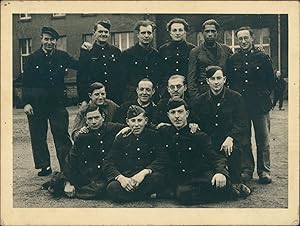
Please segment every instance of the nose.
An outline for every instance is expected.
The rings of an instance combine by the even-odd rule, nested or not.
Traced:
[[[93,118],[92,121],[93,125],[94,124],[96,123],[96,119]]]

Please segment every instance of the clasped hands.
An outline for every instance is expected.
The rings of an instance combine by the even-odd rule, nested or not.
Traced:
[[[138,188],[138,187],[142,182],[144,180],[145,176],[149,174],[149,171],[146,169],[143,170],[133,176],[129,178],[122,175],[119,176],[117,180],[126,191],[131,192]]]

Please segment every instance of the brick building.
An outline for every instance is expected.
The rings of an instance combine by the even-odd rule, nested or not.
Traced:
[[[234,36],[234,30],[241,26],[246,25],[250,26],[254,29],[255,37],[255,44],[263,46],[265,50],[272,58],[274,68],[282,71],[283,76],[287,78],[288,74],[288,19],[287,15],[279,15],[275,14],[265,15],[254,14],[244,15],[230,15],[184,14],[180,15],[164,14],[68,14],[55,13],[51,14],[13,14],[13,68],[14,90],[14,106],[21,106],[20,98],[21,82],[23,65],[28,55],[40,47],[40,30],[42,26],[50,26],[54,28],[59,32],[60,36],[57,48],[65,50],[76,58],[78,58],[81,44],[85,41],[91,41],[93,28],[93,24],[100,19],[106,18],[110,20],[112,24],[111,33],[111,43],[123,50],[133,45],[137,40],[136,36],[133,29],[137,20],[148,19],[155,21],[157,28],[154,40],[154,46],[157,47],[169,40],[169,35],[165,26],[170,19],[176,17],[180,17],[186,19],[190,25],[190,31],[187,37],[188,41],[197,45],[204,41],[201,31],[201,25],[206,19],[213,18],[220,22],[221,30],[218,37],[219,41],[228,45],[234,50],[238,48],[237,41]],[[76,85],[76,71],[70,70],[66,78],[68,96],[71,104],[75,104],[77,96]]]

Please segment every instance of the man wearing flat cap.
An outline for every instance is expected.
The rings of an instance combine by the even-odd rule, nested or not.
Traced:
[[[56,152],[60,167],[62,169],[65,157],[71,147],[71,142],[68,130],[68,126],[69,122],[68,113],[65,108],[65,88],[64,78],[69,68],[78,70],[78,61],[65,52],[55,48],[60,34],[51,27],[43,27],[41,33],[41,48],[36,51],[29,56],[24,68],[22,97],[24,105],[24,110],[28,118],[32,149],[34,158],[35,168],[41,170],[37,175],[44,176],[51,174],[50,156],[47,143],[47,139],[48,121],[49,121],[55,145]]]
[[[154,36],[154,32],[156,28],[154,22],[147,20],[139,21],[135,24],[135,29],[137,33],[138,43],[128,49],[124,50],[121,57],[122,70],[123,82],[125,86],[125,90],[123,93],[123,101],[130,101],[135,100],[136,96],[136,92],[135,91],[139,81],[144,78],[149,78],[153,83],[155,89],[158,84],[159,79],[161,76],[161,69],[159,65],[160,59],[158,52],[152,45],[153,40]]]
[[[202,30],[204,39],[204,43],[197,47],[191,50],[189,60],[188,81],[187,79],[188,87],[188,91],[191,98],[195,98],[208,90],[209,88],[206,82],[205,71],[205,67],[215,65],[222,67],[224,69],[226,65],[227,60],[232,54],[231,48],[227,46],[218,42],[217,41],[217,37],[220,27],[217,21],[213,19],[210,19],[205,21],[202,25]]]
[[[163,185],[164,178],[163,178],[162,173],[166,161],[164,153],[160,146],[160,140],[157,131],[145,129],[145,126],[148,120],[145,114],[145,110],[139,106],[131,105],[128,110],[126,120],[131,131],[129,136],[117,136],[110,151],[105,159],[104,166],[104,172],[108,180],[107,192],[111,199],[115,201],[132,201],[146,199],[150,198],[150,195],[157,192]]]
[[[106,88],[108,98],[119,104],[121,100],[120,89],[120,80],[119,61],[121,53],[120,49],[108,43],[110,35],[111,24],[109,20],[106,19],[97,21],[94,26],[93,39],[93,43],[84,43],[82,48],[80,50],[80,56],[79,60],[80,66],[77,76],[77,87],[80,104],[81,102],[84,106],[89,100],[88,91],[90,85],[95,82],[99,82],[103,84]]]
[[[179,18],[173,18],[167,23],[166,27],[172,40],[164,44],[159,48],[159,53],[162,61],[161,70],[163,71],[162,76],[160,79],[161,83],[160,84],[160,89],[161,95],[167,97],[168,95],[166,91],[167,83],[169,77],[173,75],[181,75],[186,78],[188,72],[188,68],[189,56],[191,49],[195,48],[196,46],[186,41],[187,32],[189,31],[189,25],[185,19]]]
[[[195,204],[204,202],[215,201],[226,199],[231,199],[248,196],[250,192],[245,185],[233,186],[231,183],[228,171],[226,165],[226,158],[220,152],[213,149],[210,137],[205,133],[201,131],[191,132],[188,126],[187,119],[190,113],[187,105],[185,101],[179,98],[171,98],[168,103],[167,112],[169,118],[172,124],[170,127],[163,127],[159,129],[160,135],[169,158],[168,170],[167,171],[169,187],[169,195],[174,194],[176,199],[181,203],[186,204]]]
[[[227,158],[227,164],[229,168],[229,173],[232,183],[237,184],[241,183],[241,175],[242,171],[241,166],[241,157],[244,145],[247,144],[248,139],[247,132],[248,127],[247,120],[247,115],[243,98],[239,93],[225,87],[226,78],[221,67],[217,66],[208,66],[206,69],[206,81],[210,88],[209,90],[193,101],[193,114],[199,124],[201,129],[206,133],[211,136],[213,149]]]

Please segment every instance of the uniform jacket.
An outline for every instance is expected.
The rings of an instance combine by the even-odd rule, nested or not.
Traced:
[[[108,180],[109,181],[114,180],[115,177],[121,174],[127,177],[131,177],[145,168],[150,169],[154,172],[160,172],[163,170],[166,163],[166,158],[162,148],[161,148],[159,136],[157,131],[145,129],[138,137],[132,134],[126,137],[118,136],[115,140],[111,149],[111,150],[105,159],[104,172]]]
[[[198,96],[209,89],[203,87],[208,87],[206,81],[206,74],[205,70],[207,66],[219,66],[225,69],[227,59],[232,55],[232,51],[229,47],[223,44],[217,42],[216,44],[217,52],[216,56],[211,53],[205,45],[206,44],[201,44],[200,46],[195,48],[191,50],[189,60],[189,64],[188,77],[187,81],[189,94],[192,99]]]
[[[77,75],[77,86],[79,101],[89,100],[88,93],[88,89],[90,85],[94,82],[99,82],[103,83],[110,98],[114,100],[115,96],[117,93],[117,86],[119,82],[120,74],[119,62],[121,53],[120,49],[107,43],[103,47],[95,43],[94,42],[92,49],[88,50],[80,49],[80,59],[79,57],[80,68]]]
[[[125,126],[121,124],[111,123],[104,123],[99,129],[94,131],[92,130],[86,134],[79,134],[70,152],[66,158],[66,164],[63,171],[65,175],[68,179],[72,181],[74,180],[88,183],[95,179],[104,178],[102,170],[103,170],[103,162],[105,157],[109,151],[112,145],[114,139],[117,132]]]
[[[65,89],[66,89],[64,81],[65,76],[69,68],[78,70],[78,61],[73,58],[67,53],[63,51],[59,50],[54,50],[51,54],[47,54],[40,48],[29,56],[26,63],[24,67],[23,80],[23,84],[22,97],[24,105],[31,104],[33,108],[42,106],[46,106],[60,104],[64,103],[65,93]]]
[[[127,86],[136,87],[139,81],[144,78],[148,78],[154,83],[154,87],[156,86],[157,82],[160,77],[161,70],[159,66],[160,60],[159,55],[157,50],[152,47],[148,49],[143,48],[138,43],[123,52],[121,58],[122,67],[123,81]]]
[[[126,123],[127,112],[129,107],[132,105],[136,105],[142,107],[145,111],[148,118],[148,123],[149,125],[154,124],[154,119],[156,112],[156,108],[157,106],[152,102],[146,107],[141,106],[137,101],[129,101],[124,103],[118,108],[118,109],[113,120],[114,122],[125,123]]]
[[[285,89],[286,85],[286,81],[281,77],[279,78],[275,77],[275,80],[274,91],[278,93],[283,93]]]
[[[269,112],[272,107],[272,103],[270,97],[274,84],[274,76],[271,59],[268,55],[254,47],[250,51],[244,52],[241,50],[237,51],[234,55],[229,58],[228,63],[227,69],[228,69],[227,75],[230,88],[240,93],[244,97],[247,109],[250,114],[258,114],[265,113]]]
[[[161,68],[163,72],[162,76],[163,77],[159,80],[162,81],[162,85],[166,86],[167,84],[168,78],[172,75],[177,74],[182,75],[186,77],[188,72],[188,68],[189,56],[190,52],[194,47],[195,49],[195,45],[185,41],[181,41],[177,42],[176,41],[172,41],[163,45],[159,48],[159,52],[161,59],[162,64]]]
[[[218,151],[225,140],[229,135],[233,139],[234,147],[241,147],[241,145],[248,141],[247,136],[246,137],[248,125],[247,115],[244,102],[242,96],[238,93],[234,91],[224,87],[223,91],[216,97],[210,90],[203,94],[198,97],[193,103],[192,113],[197,119],[200,129],[212,137],[213,147]]]
[[[84,126],[86,125],[86,120],[84,116],[88,107],[91,105],[95,105],[93,103],[89,102],[88,104],[81,107],[76,115],[72,132],[72,136],[73,140],[78,134],[78,131]],[[119,105],[108,99],[106,99],[103,105],[100,105],[99,107],[102,111],[103,112],[104,122],[112,122],[114,116],[116,112],[119,107]]]
[[[173,125],[168,127],[163,127],[159,129],[160,135],[162,139],[164,146],[169,157],[169,168],[172,175],[176,175],[179,177],[195,177],[199,176],[208,171],[212,171],[215,173],[221,173],[228,177],[228,172],[226,169],[226,158],[219,154],[212,148],[211,139],[206,133],[199,131],[195,133],[191,133],[188,125],[178,131]]]

